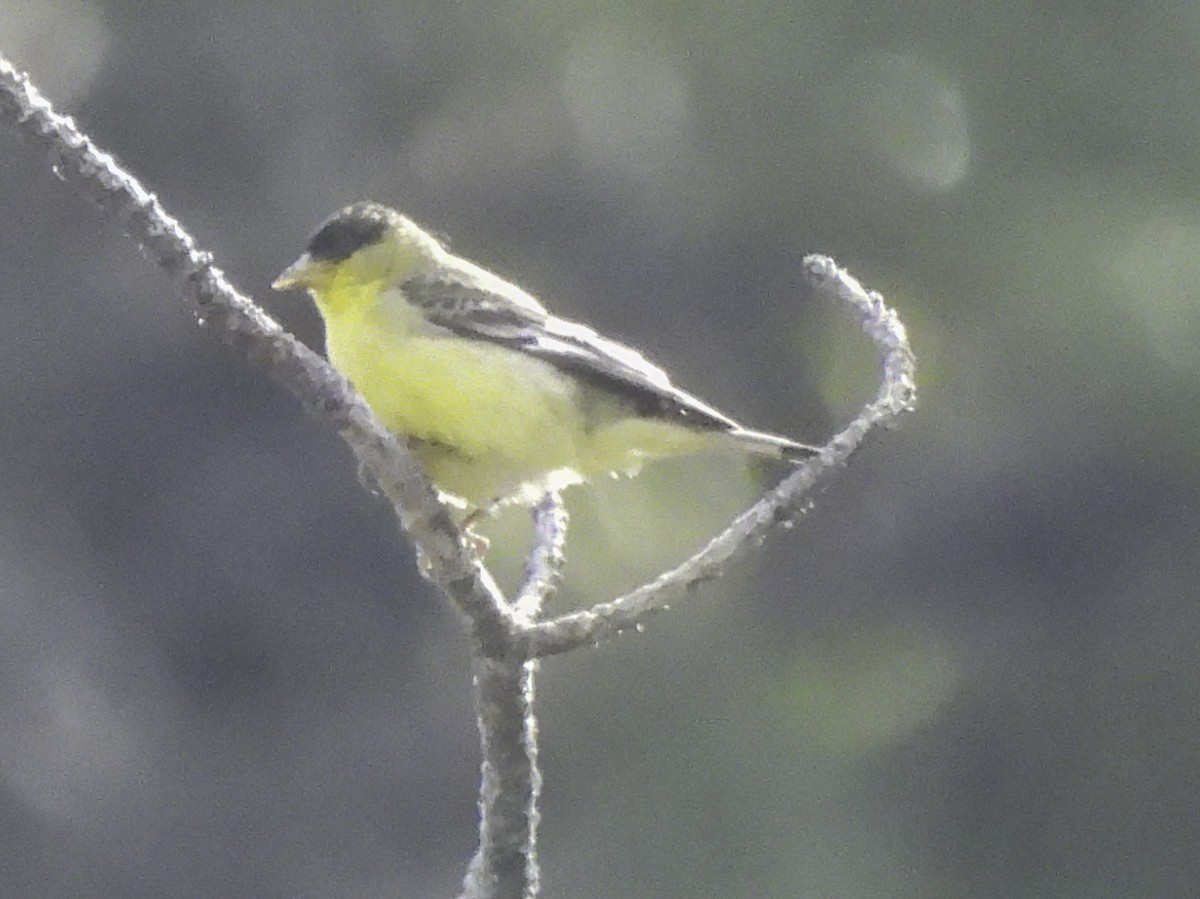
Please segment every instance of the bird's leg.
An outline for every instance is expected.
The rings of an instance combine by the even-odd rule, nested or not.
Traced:
[[[490,546],[490,541],[484,536],[475,530],[475,526],[492,514],[500,507],[501,503],[497,499],[486,505],[474,507],[460,522],[459,527],[468,543],[480,558],[484,556]]]

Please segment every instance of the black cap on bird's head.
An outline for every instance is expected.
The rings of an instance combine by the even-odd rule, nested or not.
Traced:
[[[342,262],[362,248],[379,242],[390,225],[394,225],[400,214],[380,204],[371,202],[360,202],[347,207],[326,221],[311,238],[306,248],[311,260],[318,262]]]

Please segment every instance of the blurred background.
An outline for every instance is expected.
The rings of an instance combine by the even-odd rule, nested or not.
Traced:
[[[358,198],[388,201],[566,314],[643,348],[685,386],[750,424],[821,443],[875,390],[877,360],[847,315],[801,290],[801,255],[828,252],[900,309],[918,351],[921,408],[828,481],[801,522],[637,635],[545,663],[540,680],[546,897],[1184,897],[1200,878],[1200,498],[1196,442],[1200,412],[1200,5],[1193,3],[721,2],[477,3],[426,0],[326,3],[0,0],[0,49],[150,187],[244,289],[312,346],[321,347],[320,323],[304,298],[267,290],[325,215]],[[477,747],[464,638],[452,611],[421,579],[386,505],[362,489],[348,451],[283,391],[198,324],[165,275],[51,173],[48,159],[0,127],[0,894],[9,897],[433,897],[454,895],[476,840]],[[706,460],[657,466],[640,477],[573,490],[566,607],[605,599],[688,555],[777,474]],[[512,584],[528,533],[524,514],[491,523],[494,566]]]

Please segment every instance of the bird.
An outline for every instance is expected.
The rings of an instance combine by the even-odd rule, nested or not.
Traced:
[[[307,290],[323,320],[327,355],[333,367],[354,384],[382,424],[406,441],[444,500],[473,518],[509,503],[533,504],[546,494],[604,475],[634,474],[648,461],[721,450],[796,463],[819,453],[816,448],[776,434],[750,429],[697,397],[675,386],[665,371],[633,349],[580,323],[552,315],[531,293],[451,251],[444,242],[395,209],[373,202],[358,202],[341,209],[318,227],[300,256],[273,281],[274,290]]]

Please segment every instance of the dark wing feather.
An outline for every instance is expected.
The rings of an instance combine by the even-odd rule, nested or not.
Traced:
[[[493,291],[442,278],[419,278],[406,281],[400,288],[410,303],[420,308],[430,323],[463,338],[486,341],[502,345],[545,361],[628,404],[636,415],[674,421],[694,428],[724,431],[741,428],[739,424],[704,402],[672,385],[666,373],[630,348],[602,336],[587,326],[556,318],[541,311],[534,301],[525,306]]]

